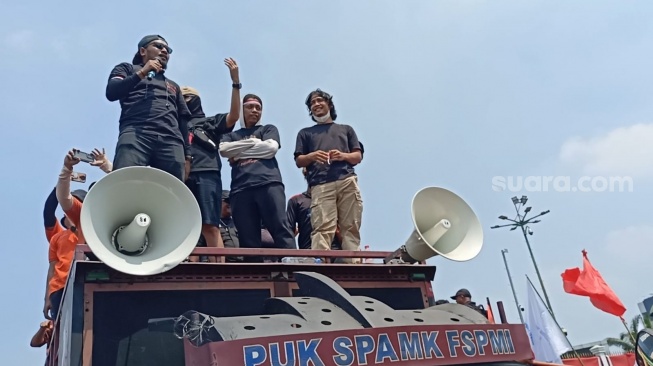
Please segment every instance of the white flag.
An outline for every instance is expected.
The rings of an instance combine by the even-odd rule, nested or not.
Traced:
[[[526,329],[529,336],[531,345],[535,355],[535,360],[545,362],[562,364],[561,355],[566,352],[571,350],[564,335],[529,281],[527,281],[528,304],[527,309],[527,316],[525,322]]]

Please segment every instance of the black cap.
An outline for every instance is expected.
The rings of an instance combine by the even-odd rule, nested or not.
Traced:
[[[162,36],[158,35],[146,35],[139,41],[138,46],[138,50],[142,47],[144,47],[153,41],[157,40],[161,40],[167,43],[168,43]]]
[[[459,296],[461,295],[467,297],[471,298],[471,294],[470,294],[469,290],[465,289],[461,289],[457,291],[455,295],[450,297],[450,298],[454,300]]]
[[[153,41],[157,40],[161,40],[167,43],[168,43],[162,36],[158,35],[146,35],[140,40],[138,44],[136,53],[132,61],[132,64],[136,65],[141,63],[140,48],[146,46]]]
[[[229,199],[230,191],[228,190],[223,190],[222,193],[222,199],[223,201],[227,201],[228,203]]]
[[[86,191],[82,189],[77,189],[79,190],[72,191],[71,194],[72,196],[77,198],[78,199],[82,202],[84,202],[85,196],[86,198],[87,191]]]

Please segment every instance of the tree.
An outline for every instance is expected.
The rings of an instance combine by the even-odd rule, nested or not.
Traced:
[[[620,347],[624,352],[635,352],[635,346],[632,340],[642,328],[653,328],[651,325],[651,317],[647,314],[639,314],[630,321],[629,330],[630,334],[626,332],[619,333],[619,338],[608,338],[607,341],[608,345]]]

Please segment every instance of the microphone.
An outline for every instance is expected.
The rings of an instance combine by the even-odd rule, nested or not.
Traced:
[[[152,70],[148,72],[147,77],[148,80],[152,80],[156,74],[157,73],[153,70]],[[156,61],[159,61],[157,62],[161,63],[160,59],[157,56]]]

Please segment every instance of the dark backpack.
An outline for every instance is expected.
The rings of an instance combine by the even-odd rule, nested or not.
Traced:
[[[477,311],[485,317],[487,318],[488,316],[488,314],[483,305],[477,305],[476,303],[472,302],[469,303],[465,305]]]

